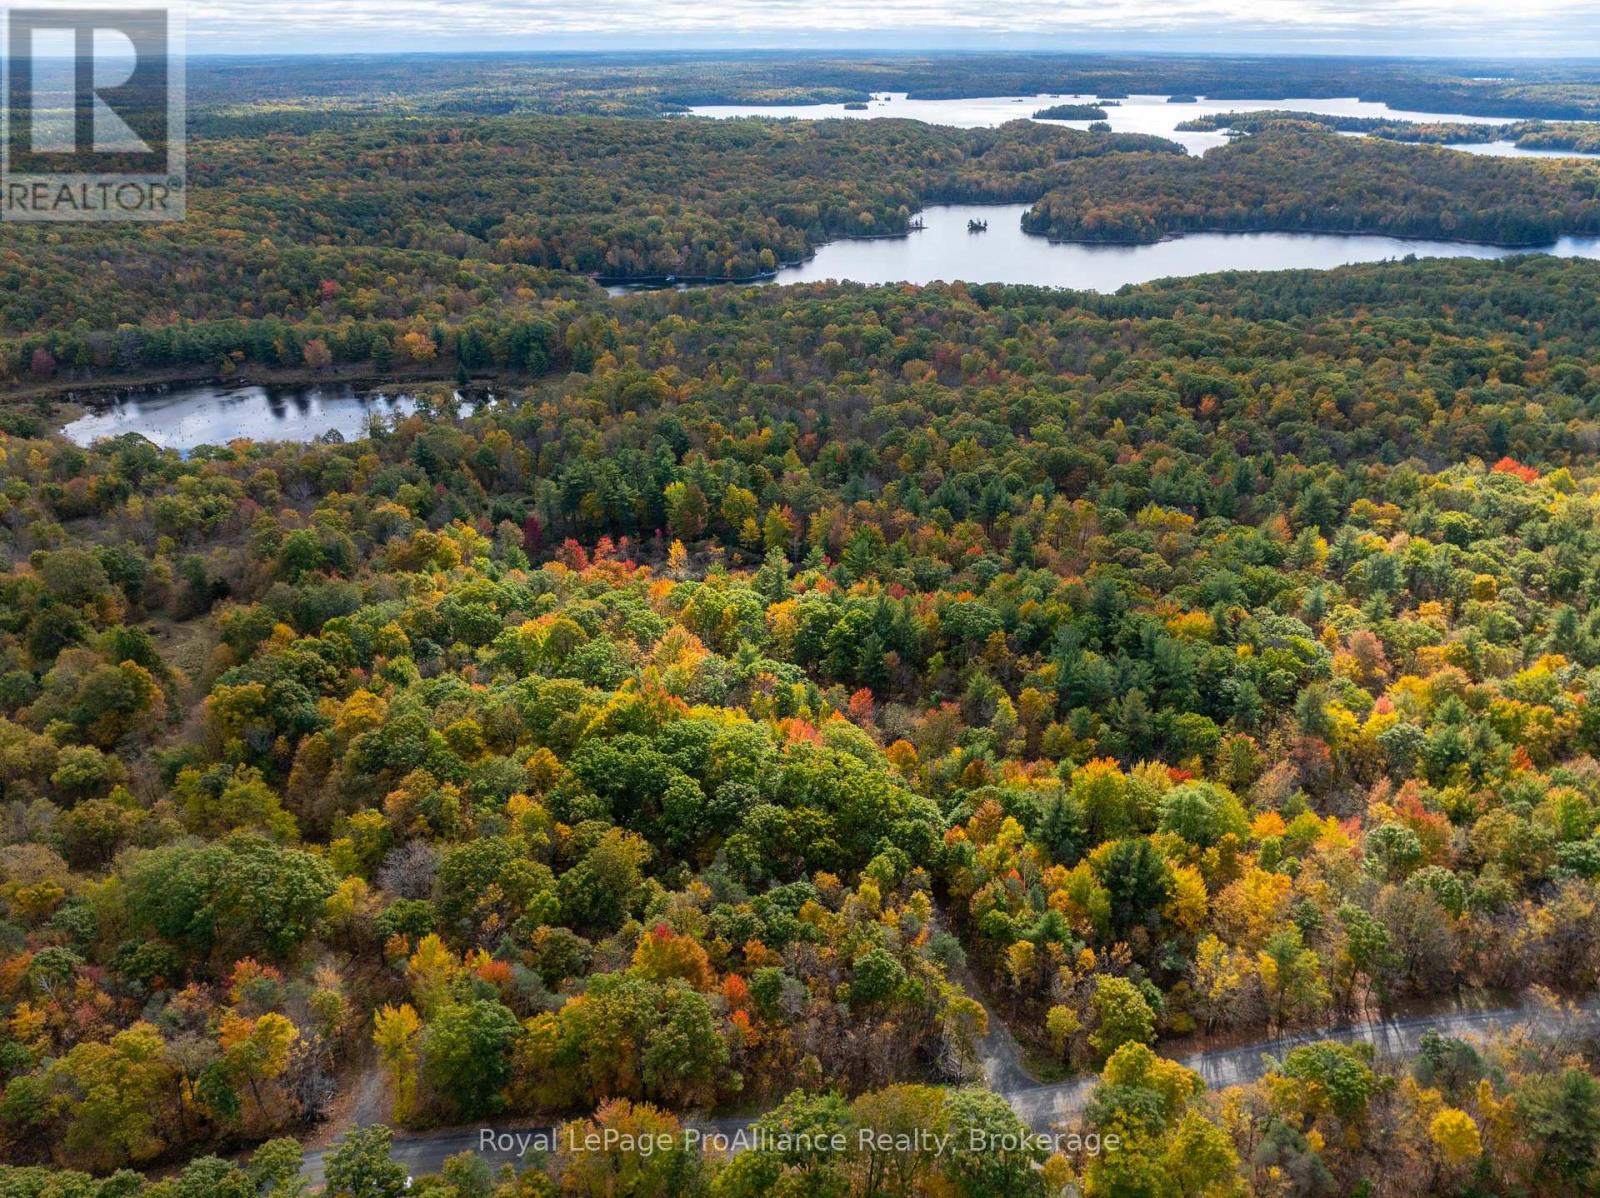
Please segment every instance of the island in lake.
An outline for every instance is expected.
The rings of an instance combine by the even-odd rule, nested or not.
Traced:
[[[1104,108],[1098,104],[1078,103],[1063,103],[1040,109],[1033,114],[1034,119],[1045,120],[1082,120],[1095,121],[1106,120],[1109,115]]]

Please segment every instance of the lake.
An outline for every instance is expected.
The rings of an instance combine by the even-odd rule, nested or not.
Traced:
[[[1494,141],[1496,142],[1452,144],[1447,148],[1463,152],[1491,156],[1549,158],[1596,158],[1600,155],[1557,149],[1525,148],[1508,141]]]
[[[217,384],[179,385],[164,389],[129,392],[67,424],[61,432],[74,443],[86,446],[102,438],[137,432],[158,445],[188,451],[201,444],[223,444],[232,439],[311,441],[333,430],[346,441],[366,437],[373,418],[389,420],[410,414],[417,405],[410,394],[363,393],[349,384],[330,383],[305,386],[228,386]]]
[[[1017,283],[1111,292],[1123,286],[1161,278],[1233,270],[1324,269],[1348,264],[1414,256],[1498,258],[1533,252],[1600,259],[1600,238],[1568,238],[1539,251],[1444,241],[1412,240],[1381,236],[1278,233],[1193,234],[1149,245],[1090,245],[1056,242],[1023,232],[1020,221],[1029,204],[1000,205],[933,205],[922,210],[923,228],[904,237],[832,241],[821,246],[809,261],[783,268],[767,283],[786,284],[832,280],[877,284],[949,281]],[[968,219],[988,221],[988,232],[968,233]],[[610,288],[617,295],[629,288]]]
[[[1106,292],[1153,279],[1234,270],[1318,269],[1408,256],[1500,258],[1533,251],[1455,242],[1410,240],[1377,236],[1270,233],[1254,234],[1193,234],[1151,245],[1123,246],[1058,243],[1022,232],[1020,220],[1028,205],[931,205],[922,211],[923,228],[904,237],[836,241],[822,245],[810,261],[782,269],[767,285],[838,280],[874,285],[955,281],[1029,284]],[[311,441],[333,430],[346,441],[365,437],[374,418],[390,421],[416,411],[416,398],[402,390],[372,392],[342,382],[302,386],[230,386],[208,383],[129,392],[65,425],[63,435],[80,445],[131,432],[185,453],[201,444],[224,444],[237,437],[261,441]],[[1600,238],[1566,238],[1541,252],[1600,259]],[[988,221],[986,233],[968,233],[968,219]],[[467,416],[476,404],[456,394],[458,410]],[[618,286],[607,290],[619,295],[632,289]]]
[[[1191,153],[1200,153],[1228,142],[1225,133],[1177,132],[1175,125],[1201,115],[1283,109],[1337,116],[1372,117],[1411,122],[1453,122],[1475,124],[1502,124],[1517,118],[1419,112],[1392,108],[1386,104],[1350,98],[1295,98],[1275,100],[1201,99],[1192,103],[1170,103],[1165,95],[1134,95],[1105,109],[1113,132],[1151,134],[1180,143]],[[786,105],[712,105],[692,108],[693,114],[721,119],[752,116],[801,119],[846,118],[866,119],[895,117],[965,128],[993,127],[1013,119],[1030,118],[1035,111],[1052,104],[1095,102],[1094,96],[1042,94],[1024,97],[993,97],[949,100],[912,100],[904,93],[879,93],[866,110],[847,110],[843,104]],[[1476,153],[1509,156],[1583,156],[1550,151],[1522,150],[1507,141],[1451,147]],[[1044,122],[1086,130],[1089,121]]]

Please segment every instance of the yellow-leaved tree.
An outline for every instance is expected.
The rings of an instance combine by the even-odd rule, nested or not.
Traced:
[[[422,1024],[421,1018],[409,1003],[397,1007],[386,1005],[375,1013],[373,1040],[390,1083],[393,1100],[393,1119],[399,1123],[407,1123],[416,1114],[417,1060],[417,1043]]]

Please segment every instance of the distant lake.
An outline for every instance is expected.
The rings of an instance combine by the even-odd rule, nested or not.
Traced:
[[[1336,116],[1370,117],[1425,123],[1503,124],[1519,118],[1421,112],[1391,108],[1387,104],[1350,98],[1296,98],[1273,100],[1202,99],[1192,103],[1170,103],[1165,95],[1137,95],[1114,102],[1107,101],[1107,119],[1114,132],[1148,134],[1174,140],[1196,155],[1228,142],[1225,133],[1176,132],[1175,125],[1199,116],[1228,112],[1290,110]],[[790,105],[715,105],[692,108],[694,115],[721,118],[753,116],[802,119],[845,118],[903,118],[963,128],[993,127],[1015,119],[1030,118],[1036,110],[1058,103],[1095,103],[1093,95],[1046,94],[945,100],[909,99],[905,93],[879,92],[865,110],[847,110],[843,104]],[[1521,149],[1506,141],[1452,147],[1476,153],[1506,156],[1582,156],[1569,153]],[[1090,121],[1052,121],[1043,123],[1086,129]]]
[[[922,210],[923,229],[903,237],[835,241],[820,246],[812,259],[795,266],[782,268],[770,283],[786,284],[832,280],[877,284],[953,281],[1029,284],[1111,292],[1125,285],[1162,278],[1234,270],[1324,269],[1349,264],[1415,256],[1499,258],[1534,252],[1600,259],[1600,238],[1565,238],[1551,246],[1533,250],[1444,241],[1412,240],[1384,236],[1277,233],[1192,234],[1145,246],[1065,244],[1023,232],[1020,222],[1028,204],[1001,205],[934,205]],[[968,219],[987,221],[986,233],[968,233]]]
[[[1448,148],[1463,152],[1490,156],[1550,158],[1596,158],[1600,156],[1596,154],[1557,149],[1525,148],[1508,141],[1496,141],[1484,143],[1463,143],[1451,144]]]
[[[180,385],[160,390],[131,391],[67,424],[62,431],[67,438],[84,447],[100,439],[135,432],[162,446],[187,451],[201,444],[223,444],[235,438],[308,442],[333,431],[346,441],[366,437],[373,418],[392,420],[415,411],[415,398],[406,394],[362,393],[348,383],[302,386],[226,386],[215,384]]]
[[[1566,238],[1542,250],[1520,250],[1467,243],[1413,240],[1379,236],[1272,233],[1193,234],[1151,245],[1117,246],[1058,243],[1022,232],[1020,219],[1028,205],[935,205],[922,210],[923,228],[902,237],[836,241],[822,245],[810,261],[781,269],[770,285],[837,280],[873,285],[946,281],[1024,284],[1110,292],[1130,283],[1232,270],[1319,269],[1409,256],[1499,258],[1532,252],[1600,259],[1600,238]],[[307,442],[334,431],[345,441],[367,437],[373,420],[392,421],[417,411],[417,400],[403,389],[364,391],[344,382],[301,386],[228,386],[206,383],[126,392],[64,426],[62,434],[80,446],[131,432],[185,453],[202,444],[224,444],[235,439]],[[986,233],[968,233],[968,219],[988,221]],[[456,394],[459,413],[469,415],[476,404]]]

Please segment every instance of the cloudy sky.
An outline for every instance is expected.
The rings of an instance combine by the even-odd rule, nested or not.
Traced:
[[[1600,56],[1600,0],[1179,0],[1040,0],[1010,4],[984,0],[556,0],[187,0],[191,53],[500,49],[783,48],[787,47],[1234,50],[1344,53]]]

